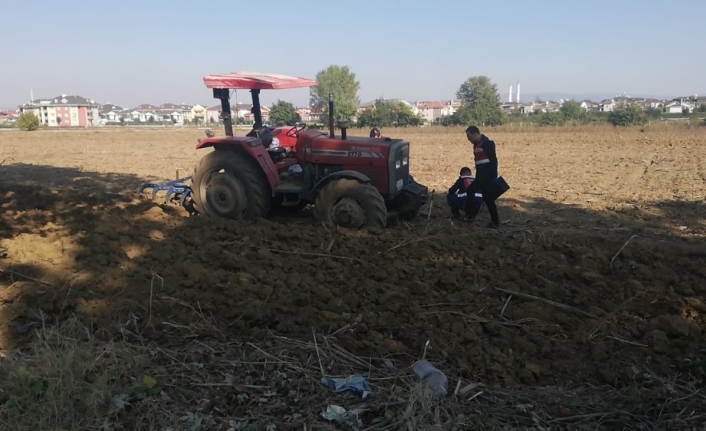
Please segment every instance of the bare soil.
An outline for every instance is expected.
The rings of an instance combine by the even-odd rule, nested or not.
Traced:
[[[201,130],[121,129],[0,133],[0,239],[5,252],[0,297],[0,347],[6,351],[21,347],[34,326],[56,325],[73,315],[116,336],[137,332],[145,343],[177,349],[185,362],[205,362],[212,351],[192,349],[194,339],[203,343],[258,342],[276,336],[309,341],[315,331],[359,358],[385,358],[404,368],[420,357],[428,340],[426,357],[448,374],[453,384],[460,378],[508,388],[610,386],[620,391],[648,373],[665,376],[687,371],[683,365],[704,357],[706,317],[706,131],[676,128],[662,131],[606,130],[519,132],[486,132],[497,144],[501,173],[512,189],[498,201],[503,227],[498,231],[485,229],[486,213],[478,225],[452,224],[443,196],[463,165],[471,165],[471,153],[461,129],[384,130],[384,134],[411,140],[411,171],[417,180],[435,190],[434,204],[412,223],[393,224],[384,232],[355,232],[325,229],[307,215],[254,222],[228,221],[191,217],[179,207],[158,204],[134,193],[140,182],[189,174],[202,153],[193,149]],[[705,365],[690,372],[704,373]]]

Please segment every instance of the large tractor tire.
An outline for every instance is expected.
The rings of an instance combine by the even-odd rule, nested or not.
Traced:
[[[352,179],[337,179],[330,182],[323,187],[316,196],[313,209],[315,218],[329,226],[355,229],[366,228],[385,228],[387,220],[387,211],[384,199],[373,185],[365,183]]]
[[[269,213],[271,196],[269,184],[266,177],[257,163],[248,156],[236,150],[216,150],[205,155],[196,165],[192,179],[192,190],[194,206],[199,213],[203,215],[216,218],[239,219],[253,219],[266,217]]]

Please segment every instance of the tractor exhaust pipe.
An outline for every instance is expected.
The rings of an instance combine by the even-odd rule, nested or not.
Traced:
[[[329,114],[329,132],[330,138],[334,138],[335,134],[334,119],[333,107],[334,109],[333,93],[330,93],[329,96],[328,108]]]
[[[341,130],[341,137],[342,141],[347,139],[347,128],[349,127],[350,123],[349,121],[345,120],[340,120],[336,123]]]

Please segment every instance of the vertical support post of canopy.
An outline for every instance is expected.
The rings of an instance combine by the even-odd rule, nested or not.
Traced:
[[[230,97],[228,89],[213,88],[213,97],[221,100],[221,117],[224,123],[224,127],[226,136],[233,136],[233,128],[231,116]]]

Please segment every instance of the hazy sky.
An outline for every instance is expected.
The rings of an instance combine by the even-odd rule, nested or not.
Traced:
[[[203,83],[202,75],[239,70],[247,70],[311,77],[331,64],[349,65],[361,83],[360,96],[362,103],[380,96],[410,100],[449,99],[468,76],[488,74],[504,94],[511,81],[521,80],[523,93],[553,92],[584,93],[595,92],[680,95],[706,92],[705,0],[515,0],[449,0],[421,1],[413,0],[185,1],[141,0],[99,1],[0,0],[0,106],[13,106],[28,101],[31,87],[36,98],[72,94],[131,107],[139,103],[183,102],[216,105]],[[299,105],[308,103],[308,89],[263,92],[263,101],[269,104],[279,97]],[[238,91],[240,100],[249,98],[245,91]]]

